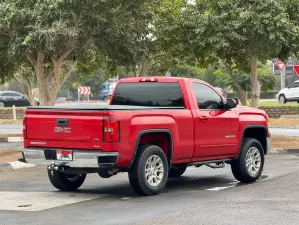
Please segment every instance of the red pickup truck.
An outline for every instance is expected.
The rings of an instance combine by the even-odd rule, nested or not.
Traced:
[[[47,166],[49,179],[54,187],[63,191],[72,191],[78,189],[83,183],[88,173],[98,173],[101,178],[108,178],[120,172],[128,172],[129,181],[134,191],[140,195],[155,195],[160,193],[165,187],[168,177],[180,177],[189,165],[198,167],[204,165],[214,168],[220,168],[230,163],[234,177],[241,182],[253,182],[261,176],[264,164],[264,157],[267,153],[270,146],[270,135],[268,131],[268,116],[264,111],[248,107],[237,107],[237,102],[232,99],[225,99],[210,85],[203,81],[195,79],[166,77],[151,77],[141,78],[137,77],[120,80],[116,86],[109,105],[89,106],[53,107],[28,107],[25,113],[23,124],[24,147],[22,150],[24,162]]]

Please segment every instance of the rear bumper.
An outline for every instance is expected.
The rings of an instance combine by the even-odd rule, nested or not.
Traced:
[[[54,157],[52,153],[55,155],[55,150],[50,149],[30,148],[24,148],[20,151],[23,153],[24,161],[28,163],[39,165],[49,165],[66,166],[74,168],[108,168],[113,167],[117,164],[119,156],[118,152],[107,152],[91,150],[73,150],[73,161],[58,160]]]

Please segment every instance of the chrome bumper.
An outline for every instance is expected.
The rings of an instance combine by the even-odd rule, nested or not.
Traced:
[[[105,152],[94,150],[73,150],[73,159],[70,161],[65,160],[49,159],[46,158],[45,150],[50,151],[56,151],[50,149],[28,148],[24,148],[19,152],[23,152],[24,161],[27,163],[39,165],[47,165],[68,166],[74,168],[107,168],[115,166],[118,160],[119,153],[115,152]]]

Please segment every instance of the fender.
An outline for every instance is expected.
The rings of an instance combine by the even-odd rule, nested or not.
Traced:
[[[268,131],[266,127],[267,126],[261,125],[248,125],[243,128],[241,140],[238,152],[235,158],[232,159],[236,159],[238,158],[241,151],[241,149],[243,144],[244,136],[246,130],[252,128],[260,128],[264,129],[266,134],[268,133]],[[265,149],[263,149],[266,156],[267,152],[267,148]]]
[[[146,130],[143,130],[138,134],[137,139],[135,145],[133,156],[131,160],[130,164],[127,169],[130,169],[135,161],[137,153],[139,143],[140,139],[143,134],[152,133],[165,133],[169,134],[170,140],[170,148],[171,148],[169,152],[170,154],[168,158],[169,158],[169,167],[171,164],[171,162],[173,154],[173,140],[171,131],[167,129],[150,129]]]

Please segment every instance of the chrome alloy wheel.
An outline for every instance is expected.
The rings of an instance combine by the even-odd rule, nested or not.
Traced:
[[[259,151],[256,147],[252,147],[247,151],[246,158],[246,166],[247,170],[250,175],[254,176],[258,173],[261,166],[261,156]]]
[[[149,185],[154,186],[158,186],[161,182],[163,178],[164,172],[164,167],[162,159],[158,156],[156,155],[152,155],[147,161],[145,167],[145,176],[147,181]]]

